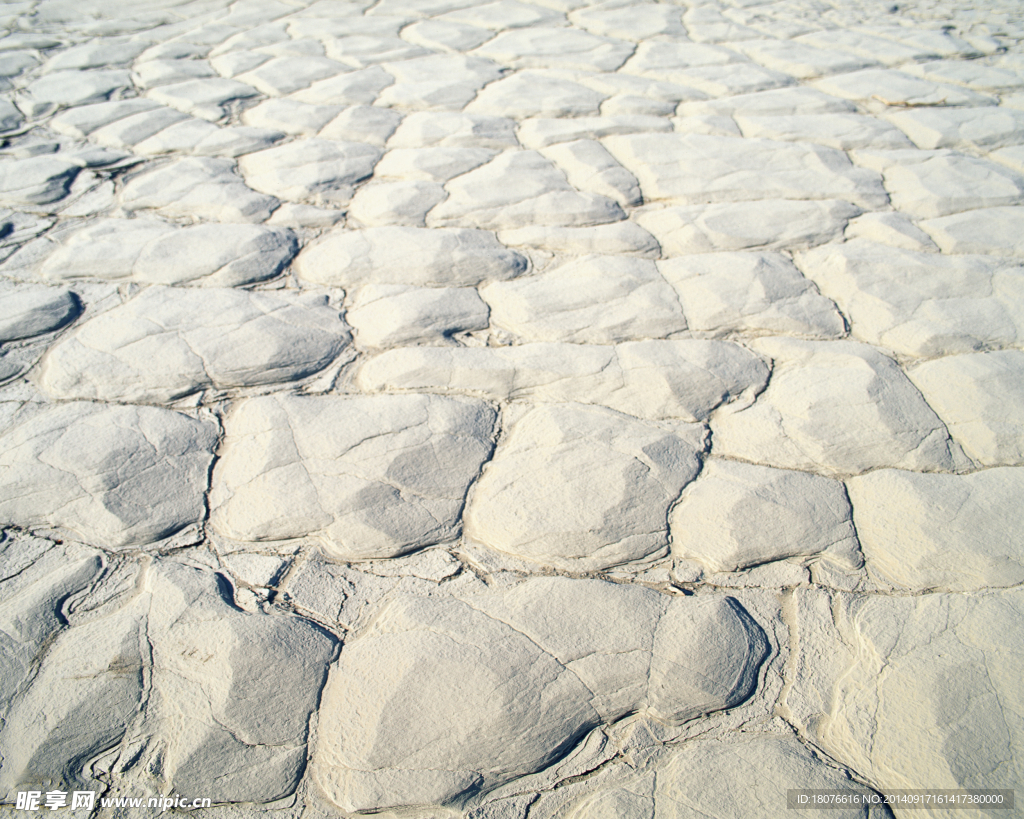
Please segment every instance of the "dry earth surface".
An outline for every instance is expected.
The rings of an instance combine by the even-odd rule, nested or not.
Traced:
[[[0,6],[0,659],[0,811],[14,815],[19,790],[94,790],[108,797],[174,794],[212,798],[208,819],[321,819],[356,812],[473,819],[785,817],[787,788],[1015,788],[1024,783],[1024,68],[1024,9],[1017,0],[606,2],[527,0],[41,0]],[[899,817],[1009,815],[1006,811],[894,811]],[[97,807],[95,819],[137,816],[139,811]],[[890,816],[851,807],[828,816]]]

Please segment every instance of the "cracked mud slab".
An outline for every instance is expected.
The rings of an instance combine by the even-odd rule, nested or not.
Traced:
[[[787,816],[787,789],[1023,788],[1020,661],[1024,548],[1018,521],[1024,475],[1024,13],[1017,2],[594,2],[571,0],[197,0],[121,5],[105,0],[27,0],[0,7],[0,813],[17,815],[18,793],[90,790],[100,795],[92,819],[124,819],[126,811],[101,800],[178,794],[211,798],[210,819],[322,819],[358,814],[429,819],[722,819]],[[910,813],[878,806],[837,812],[876,819]],[[1009,815],[981,808],[956,817]]]

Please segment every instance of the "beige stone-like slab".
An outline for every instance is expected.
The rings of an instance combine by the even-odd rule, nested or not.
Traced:
[[[365,362],[356,375],[356,383],[365,390],[440,390],[481,395],[497,400],[524,399],[541,403],[573,401],[602,405],[644,419],[704,420],[719,405],[734,401],[746,403],[764,387],[769,371],[761,359],[741,346],[725,342],[698,340],[664,341],[654,340],[608,345],[588,345],[557,343],[534,343],[495,348],[405,348],[387,352]]]
[[[29,338],[59,329],[78,317],[82,309],[81,301],[72,291],[61,288],[53,288],[30,284],[22,284],[17,286],[0,288],[0,343],[4,343]]]
[[[653,132],[667,132],[672,130],[672,124],[661,117],[641,114],[629,115],[605,115],[602,104],[602,116],[582,116],[567,118],[533,117],[523,120],[517,130],[518,138],[525,147],[537,149],[577,140],[593,140],[612,135]]]
[[[990,158],[1019,172],[1024,171],[1024,145],[1018,145],[1000,149],[991,153]]]
[[[251,126],[229,126],[221,127],[196,119],[185,119],[132,146],[132,151],[138,155],[156,155],[180,152],[189,153],[199,156],[215,156],[232,158],[268,148],[286,135],[283,131]]]
[[[805,43],[770,39],[748,39],[740,42],[736,47],[748,57],[766,67],[783,72],[799,79],[809,79],[829,74],[843,73],[865,68],[874,61],[835,50],[819,48]]]
[[[731,49],[715,45],[701,44],[684,41],[655,41],[641,43],[634,53],[623,67],[622,71],[674,83],[688,84],[680,78],[687,69],[703,66],[716,65],[746,61],[743,55]]]
[[[236,75],[237,80],[248,84],[265,94],[272,96],[283,96],[308,87],[314,82],[345,72],[346,67],[333,60],[321,56],[297,55],[282,55],[270,59],[252,70]]]
[[[644,134],[609,137],[602,141],[612,154],[638,178],[645,200],[685,204],[693,204],[775,199],[844,199],[862,207],[875,208],[888,202],[879,175],[853,166],[844,154],[829,148],[759,139],[742,139],[706,135]]]
[[[698,116],[675,117],[671,120],[676,133],[683,134],[697,134],[711,136],[718,136],[739,137],[743,135],[732,116],[718,115],[696,115]]]
[[[313,761],[315,781],[341,810],[439,803],[459,807],[473,791],[488,791],[519,776],[543,769],[577,745],[599,723],[638,709],[679,721],[739,704],[750,696],[758,669],[769,650],[762,630],[744,609],[728,597],[669,598],[648,590],[588,580],[537,577],[504,592],[453,598],[401,597],[382,612],[377,624],[348,642],[325,688],[320,724],[325,731]],[[401,716],[410,701],[422,703],[422,718],[411,725]],[[400,729],[404,740],[396,743],[389,734]],[[395,670],[382,678],[383,667]]]
[[[445,20],[425,19],[412,24],[403,29],[403,38],[414,44],[433,51],[460,52],[475,48],[493,37],[494,33],[486,28]]]
[[[658,261],[659,271],[676,290],[689,326],[693,330],[722,335],[738,332],[783,334],[819,338],[837,338],[845,333],[844,321],[832,302],[819,294],[811,282],[804,278],[784,255],[771,252],[722,252],[684,256]]]
[[[939,29],[928,27],[912,27],[910,31],[894,21],[888,24],[876,24],[863,27],[866,32],[893,43],[905,43],[920,50],[920,56],[932,54],[948,58],[962,58],[965,62],[988,51],[977,44],[981,41],[974,37],[965,38],[947,29]]]
[[[1024,473],[1017,468],[995,468],[968,475],[932,475],[884,469],[851,479],[848,484],[858,536],[870,569],[889,582],[906,589],[939,589],[949,591],[972,591],[1016,586],[1024,580],[1024,541],[1019,528],[1012,523],[1024,486]]]
[[[146,96],[158,102],[199,118],[215,122],[220,120],[226,115],[228,107],[233,103],[258,96],[260,92],[248,84],[234,80],[219,78],[206,78],[159,86],[148,91]]]
[[[213,55],[210,60],[210,64],[220,76],[230,79],[239,74],[255,68],[271,59],[271,54],[244,50],[232,50],[224,52],[227,42],[222,46],[208,53]]]
[[[584,86],[609,95],[630,95],[639,96],[655,102],[678,103],[683,100],[698,100],[705,99],[706,95],[692,87],[623,71],[612,73],[586,72],[572,72],[571,76]]]
[[[374,36],[367,34],[354,34],[330,39],[326,44],[325,49],[326,56],[344,65],[355,68],[363,68],[393,61],[421,57],[430,54],[427,50],[398,37]]]
[[[1024,176],[982,159],[956,154],[933,157],[918,164],[893,166],[884,172],[885,185],[896,208],[916,217],[937,217],[971,209],[1019,204],[1024,201]]]
[[[748,117],[788,117],[838,113],[847,114],[855,111],[852,103],[810,87],[803,85],[702,101],[681,102],[676,111],[681,117],[713,115],[724,116],[740,115]]]
[[[720,65],[707,65],[690,68],[672,74],[672,81],[687,85],[712,96],[724,96],[750,93],[784,87],[793,83],[792,78],[788,74],[761,67],[754,63],[728,63]]]
[[[1019,144],[1024,138],[1024,112],[1002,107],[985,106],[977,108],[922,108],[896,112],[889,115],[888,119],[907,134],[922,149],[973,147],[983,149],[999,148]]]
[[[815,342],[781,339],[758,339],[751,346],[774,361],[770,385],[752,406],[719,413],[712,422],[714,454],[786,469],[799,469],[827,475],[857,474],[884,467],[950,472],[965,461],[943,424],[895,362],[868,345],[847,341]]]
[[[903,250],[856,239],[841,245],[818,248],[796,254],[797,265],[849,316],[858,337],[903,355],[919,357],[965,352],[1014,344],[1021,334],[1022,317],[1020,307],[1021,270],[995,257],[963,255],[951,256]]]
[[[698,480],[688,485],[669,514],[673,557],[701,561],[713,571],[734,571],[778,560],[824,558],[850,569],[858,568],[862,561],[845,489],[841,482],[815,475],[720,459],[710,459],[705,465]]]
[[[896,149],[910,146],[910,142],[904,134],[892,125],[876,118],[857,114],[831,113],[826,115],[818,114],[804,114],[773,116],[756,116],[736,114],[735,119],[744,137],[764,138],[814,142],[841,150],[864,148],[887,149]]]
[[[408,109],[430,110],[437,109],[459,111],[475,98],[482,87],[504,76],[504,68],[491,60],[469,56],[435,55],[385,64],[385,68],[395,77],[396,81],[381,92],[378,104]]]
[[[382,90],[394,83],[394,77],[377,64],[314,82],[308,88],[294,92],[291,98],[303,102],[319,105],[370,105],[375,101]]]
[[[822,244],[842,234],[848,219],[861,214],[860,209],[842,200],[804,201],[766,199],[758,201],[662,208],[639,211],[634,217],[639,224],[655,236],[665,254],[670,256],[757,248],[774,249]]]
[[[216,73],[211,65],[207,62],[202,60],[182,59],[155,59],[143,62],[135,68],[135,79],[144,88],[195,79],[214,77]]]
[[[507,117],[484,114],[449,112],[414,112],[405,117],[388,142],[388,148],[423,148],[435,146],[495,149],[499,150],[518,146],[514,130],[516,123]]]
[[[850,30],[842,28],[828,28],[828,29],[804,33],[794,39],[799,44],[805,44],[825,50],[837,51],[890,65],[920,59],[930,53],[905,41],[895,41],[876,36],[868,30]]]
[[[134,595],[114,585],[101,610],[74,611],[71,628],[56,636],[37,672],[39,684],[14,704],[0,738],[9,750],[0,784],[4,789],[35,782],[42,768],[71,788],[88,788],[98,781],[80,766],[81,757],[97,753],[97,745],[125,741],[137,749],[137,758],[147,767],[157,765],[174,788],[202,790],[218,802],[279,799],[293,791],[304,770],[309,718],[337,644],[331,636],[302,618],[277,614],[253,615],[233,606],[228,581],[210,569],[159,560],[148,568],[117,572],[119,581],[138,582],[140,587]],[[48,695],[51,690],[61,690],[61,698]]]
[[[633,45],[618,39],[597,36],[577,29],[553,27],[539,27],[532,30],[515,30],[502,33],[471,52],[516,68],[560,68],[586,70],[613,71],[619,68],[633,52]]]
[[[985,65],[981,62],[957,60],[939,60],[918,63],[907,67],[907,72],[930,80],[952,83],[983,91],[1004,93],[1019,90],[1024,86],[1024,82],[1019,73],[1005,68]]]
[[[492,29],[498,31],[506,29],[527,28],[539,25],[557,25],[564,22],[564,15],[552,9],[519,2],[515,0],[496,0],[496,1],[450,11],[440,16],[441,20],[458,22]]]
[[[600,111],[603,116],[628,116],[635,115],[668,116],[674,112],[676,106],[672,101],[656,100],[634,94],[624,94],[614,94],[603,102],[600,107]]]
[[[814,87],[835,96],[868,104],[876,103],[881,106],[930,105],[972,106],[997,104],[994,97],[966,89],[913,76],[900,70],[873,68],[821,79],[814,82]],[[888,48],[899,48],[894,44],[887,44]]]
[[[496,153],[493,149],[446,146],[434,146],[425,148],[392,148],[386,152],[374,169],[374,178],[394,178],[408,181],[413,180],[444,183],[452,178],[463,174],[493,159]]]
[[[26,86],[18,101],[19,107],[28,116],[36,117],[48,114],[67,107],[100,102],[110,99],[112,95],[130,86],[131,81],[129,72],[122,69],[82,71],[74,69],[49,73],[34,80]]]
[[[128,63],[145,49],[148,44],[143,40],[133,42],[118,38],[106,43],[98,42],[89,42],[67,48],[50,57],[43,66],[43,73],[73,69],[88,69]]]
[[[687,33],[692,40],[703,43],[725,43],[763,37],[763,32],[744,25],[725,15],[716,7],[708,5],[689,7],[683,15]],[[735,13],[734,8],[729,11]]]
[[[928,233],[943,252],[950,254],[981,254],[1018,257],[1024,256],[1024,206],[1007,206],[995,208],[984,208],[921,221],[921,227]]]
[[[521,254],[503,247],[490,232],[464,228],[423,228],[394,226],[330,232],[319,242],[308,245],[298,256],[294,265],[300,278],[319,284],[350,287],[366,284],[402,284],[420,286],[475,286],[485,281],[513,278],[527,270],[527,260]]]
[[[172,411],[148,407],[107,406],[86,402],[68,402],[46,410],[5,431],[0,440],[0,517],[4,524],[30,528],[62,527],[75,533],[86,542],[109,550],[144,545],[164,539],[205,517],[204,495],[218,431],[215,426]]]
[[[43,155],[19,159],[8,159],[0,162],[0,204],[11,206],[29,206],[50,204],[65,197],[68,193],[70,186],[81,170],[81,165],[56,157]]]
[[[681,22],[681,13],[678,8],[654,3],[631,4],[605,3],[590,7],[584,6],[568,14],[572,23],[593,34],[641,42],[648,40],[659,35],[667,35],[676,40],[685,40],[686,31]]]
[[[445,200],[447,195],[440,183],[417,180],[383,181],[362,186],[353,197],[348,210],[349,224],[353,227],[397,225],[425,227],[426,214],[434,207]]]
[[[763,806],[787,803],[789,789],[817,789],[876,797],[875,793],[852,779],[848,771],[840,768],[792,735],[744,733],[722,740],[688,741],[670,752],[664,762],[657,768],[656,787],[653,794],[654,817],[683,817],[688,815],[743,813],[752,802]],[[830,808],[829,816],[851,819],[865,815],[863,808],[859,806]],[[609,814],[600,811],[597,803],[592,811],[579,814],[579,819],[598,819]]]
[[[568,403],[537,407],[515,423],[476,484],[465,514],[466,537],[532,562],[569,571],[592,571],[666,552],[667,543],[666,513],[681,489],[697,475],[706,432],[700,425],[669,430],[601,408]]]
[[[426,395],[374,396],[282,396],[259,397],[239,404],[226,421],[226,435],[210,498],[212,527],[222,535],[244,541],[282,540],[315,535],[332,556],[350,560],[391,557],[431,544],[455,540],[461,532],[460,516],[466,491],[493,447],[491,436],[496,412],[482,401]]]
[[[297,250],[297,242],[291,231],[244,224],[212,224],[178,227],[153,219],[138,218],[133,220],[99,219],[65,239],[39,266],[39,277],[53,282],[81,279],[131,280],[143,283],[174,285],[192,284],[219,287],[244,285],[273,278],[287,265]]]
[[[785,699],[796,724],[830,755],[874,782],[887,782],[886,788],[998,788],[1008,780],[1019,780],[1019,723],[1009,715],[1015,713],[1020,699],[1014,670],[1020,660],[1022,599],[1017,590],[973,595],[935,593],[918,596],[851,595],[799,590],[795,593],[795,611],[800,649],[794,663],[794,685]]]
[[[636,178],[622,167],[598,141],[582,139],[551,146],[541,151],[543,155],[552,160],[564,171],[570,184],[579,190],[609,197],[625,208],[641,204],[642,199]]]
[[[581,116],[598,114],[601,102],[608,96],[562,76],[539,70],[523,70],[487,85],[466,108],[467,114],[513,117],[519,119],[529,117],[550,117]]]
[[[480,293],[490,306],[492,323],[530,341],[558,341],[601,344],[648,338],[664,338],[686,329],[686,323],[674,291],[659,273],[653,261],[617,256],[586,256],[539,275],[489,284]]]
[[[402,120],[402,113],[385,108],[359,105],[346,108],[320,130],[318,136],[325,140],[333,140],[343,142],[364,142],[379,148],[383,148]],[[347,150],[347,146],[341,145],[342,150]]]
[[[287,200],[317,205],[347,203],[351,197],[356,183],[370,176],[382,153],[371,145],[320,139],[304,139],[247,155],[239,159],[239,169],[247,184],[256,190]]]
[[[489,308],[474,288],[424,288],[401,285],[370,285],[362,287],[346,311],[345,319],[355,330],[356,343],[361,346],[384,348],[417,343],[443,343],[456,333],[487,329],[489,322]]]
[[[245,111],[242,118],[245,123],[252,126],[278,129],[292,135],[314,135],[341,112],[342,107],[337,105],[316,105],[289,98],[271,98]]]
[[[847,240],[864,239],[873,242],[907,250],[934,252],[939,249],[931,237],[904,214],[898,212],[864,213],[848,223],[843,235]]]
[[[103,566],[102,551],[73,541],[58,544],[46,538],[8,531],[0,553],[0,564],[3,568],[3,602],[0,606],[0,614],[5,624],[5,665],[0,694],[0,709],[7,713],[19,690],[36,674],[34,663],[43,645],[54,638],[63,625],[59,612],[64,600],[85,591],[97,580]]]
[[[1021,465],[1024,460],[1024,352],[1017,350],[1006,350],[940,358],[908,368],[908,375],[946,424],[953,436],[975,462],[988,466]]]
[[[161,107],[153,110],[139,113],[116,121],[93,131],[90,136],[92,140],[102,145],[115,148],[130,148],[172,126],[190,119],[186,114],[166,107]]]
[[[258,193],[250,188],[234,172],[235,164],[231,159],[211,158],[179,159],[150,171],[131,178],[125,185],[120,196],[122,207],[127,211],[156,210],[169,217],[197,217],[224,222],[263,222],[279,204],[278,198]]]
[[[658,258],[661,254],[661,249],[656,239],[648,232],[630,219],[603,225],[584,227],[555,227],[538,225],[499,231],[498,236],[501,242],[512,247],[533,247],[557,254],[576,255],[598,254],[603,255],[618,254],[633,255],[645,258]]]
[[[127,99],[76,106],[58,113],[50,121],[51,128],[61,134],[79,137],[86,137],[95,130],[119,119],[135,114],[160,108],[159,103],[143,98]]]
[[[427,215],[427,227],[449,227],[456,226],[489,229],[505,229],[537,224],[568,227],[607,223],[624,219],[625,215],[618,203],[603,195],[576,191],[549,159],[534,151],[511,151],[499,155],[492,161],[450,181],[445,187],[450,196]]]
[[[346,325],[323,296],[288,293],[277,294],[228,289],[183,289],[151,286],[130,300],[83,323],[49,350],[39,370],[40,386],[53,397],[164,404],[211,387],[219,389],[286,382],[312,375],[334,361],[350,339]]]

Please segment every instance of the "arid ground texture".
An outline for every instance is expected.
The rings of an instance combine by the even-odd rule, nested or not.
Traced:
[[[208,797],[200,819],[325,819],[363,813],[418,819],[1010,818],[1021,808],[854,805],[824,812],[787,809],[789,790],[996,789],[1024,788],[1024,8],[1019,1],[716,0],[687,2],[552,0],[38,0],[0,4],[0,815],[127,819],[164,813],[115,805],[120,798]],[[94,794],[94,807],[70,806],[74,791]]]

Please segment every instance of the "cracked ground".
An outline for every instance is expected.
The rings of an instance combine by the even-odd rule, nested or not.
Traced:
[[[81,819],[125,819],[140,812],[118,800],[180,795],[211,800],[198,817],[312,819],[366,814],[427,819],[630,819],[788,817],[788,790],[1005,789],[1024,787],[1024,534],[1024,12],[1018,2],[762,0],[531,0],[40,0],[0,4],[0,813],[19,817],[24,793],[95,792],[94,808],[58,808]],[[1007,809],[838,808],[833,816],[1009,816]]]

